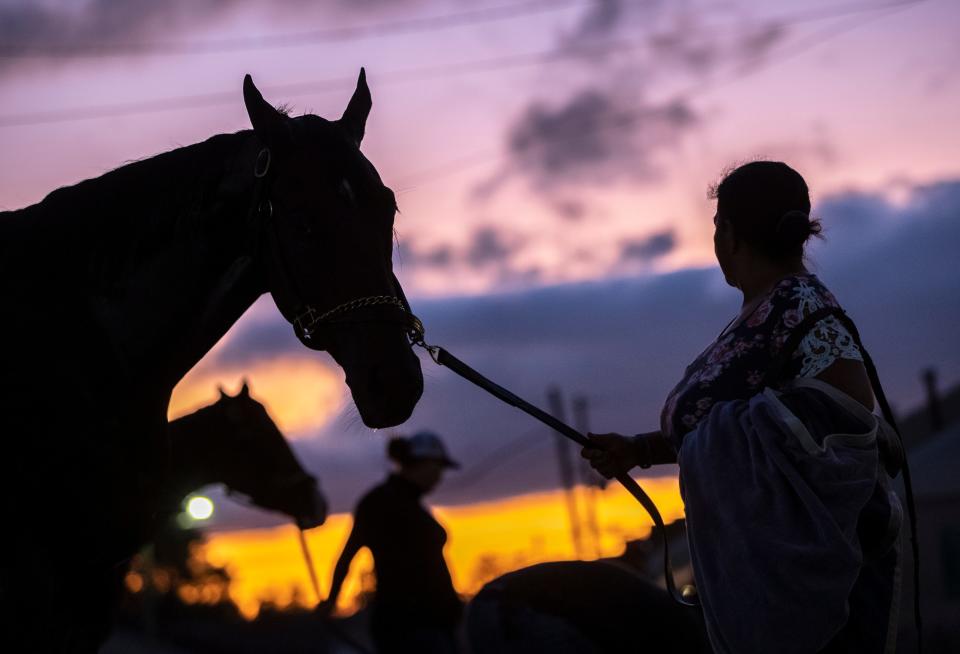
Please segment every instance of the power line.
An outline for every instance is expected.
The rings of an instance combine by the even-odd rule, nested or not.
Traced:
[[[618,40],[578,49],[576,53],[551,49],[476,60],[453,64],[426,66],[388,72],[376,76],[376,85],[393,85],[456,76],[540,65],[546,65],[588,54],[604,54],[635,49],[645,45],[641,40]],[[26,126],[161,112],[231,104],[238,102],[240,95],[238,90],[162,98],[150,100],[84,106],[47,111],[0,115],[0,127]],[[264,92],[281,93],[291,96],[352,90],[357,82],[354,76],[262,87]]]
[[[262,36],[248,36],[200,41],[169,41],[117,43],[15,44],[0,44],[0,57],[13,59],[30,58],[65,58],[131,56],[159,56],[224,53],[229,52],[297,47],[307,45],[422,33],[517,19],[579,7],[599,4],[604,0],[528,0],[509,4],[486,7],[441,15],[402,19],[356,26],[345,26]]]
[[[459,492],[471,487],[497,469],[547,442],[542,436],[543,429],[529,429],[507,442],[495,448],[455,479],[445,484],[447,490]]]
[[[700,83],[673,94],[674,100],[688,98],[713,90],[727,84],[760,72],[767,69],[772,65],[780,64],[798,57],[821,44],[870,22],[928,0],[900,0],[883,5],[864,5],[863,11],[884,10],[864,20],[847,20],[820,30],[802,40],[780,58],[767,66],[756,66],[765,59],[766,55],[759,55],[751,60],[743,63],[728,76],[708,83]],[[397,184],[398,196],[502,157],[501,153],[486,149],[463,155],[443,163],[433,165],[402,178]],[[609,129],[621,127],[631,122],[632,116],[609,122],[593,129]],[[796,22],[803,22],[832,17],[823,12],[807,12]],[[578,131],[572,130],[568,135],[556,137],[557,141],[582,137]],[[855,13],[851,5],[837,10],[848,16]]]
[[[443,65],[427,66],[389,72],[376,76],[377,84],[392,85],[463,75],[551,64],[585,56],[627,52],[645,47],[646,39],[612,40],[581,46],[574,50],[550,49]],[[183,95],[149,100],[93,105],[45,111],[0,115],[0,128],[39,125],[174,111],[227,105],[237,103],[238,91],[223,91],[201,94]],[[927,0],[899,0],[883,4],[856,3],[825,10],[801,12],[792,16],[775,19],[785,25],[829,18],[853,13],[907,7]],[[342,77],[263,87],[263,91],[293,96],[353,90],[355,78]],[[469,167],[458,160],[455,167],[441,166],[447,175]],[[474,154],[467,159],[478,159]]]

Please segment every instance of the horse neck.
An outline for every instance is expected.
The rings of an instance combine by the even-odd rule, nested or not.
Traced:
[[[99,336],[99,347],[88,354],[94,362],[114,361],[113,368],[127,370],[127,385],[138,388],[148,382],[153,395],[158,387],[168,391],[220,338],[266,288],[253,262],[254,226],[247,223],[255,192],[253,166],[259,146],[252,132],[216,136],[203,142],[130,164],[99,177],[52,193],[41,203],[20,212],[30,228],[23,228],[26,254],[20,265],[42,272],[27,297],[63,295],[64,278],[69,280],[74,315],[86,320],[91,332]],[[51,255],[49,239],[56,234]]]
[[[168,477],[165,481],[165,491],[173,502],[178,502],[187,495],[206,485],[226,482],[219,463],[231,454],[228,448],[229,440],[223,417],[210,406],[188,415],[169,422],[167,430],[170,450],[170,461]]]

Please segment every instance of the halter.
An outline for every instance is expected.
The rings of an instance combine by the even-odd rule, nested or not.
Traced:
[[[341,322],[351,322],[346,316],[365,307],[384,306],[395,307],[405,314],[405,319],[399,322],[410,323],[410,329],[422,333],[423,329],[421,321],[412,312],[404,297],[377,295],[358,298],[343,303],[319,315],[314,307],[305,304],[304,311],[295,317],[293,321],[295,328],[300,330],[306,338],[310,338],[319,326]]]
[[[423,323],[413,314],[400,285],[395,276],[393,278],[396,295],[371,295],[352,299],[324,311],[309,303],[302,300],[303,294],[299,293],[293,276],[289,274],[285,259],[279,244],[276,223],[273,219],[273,206],[268,194],[269,175],[273,156],[269,148],[264,147],[258,153],[253,170],[256,181],[252,214],[254,213],[263,227],[270,226],[266,231],[273,262],[275,266],[280,288],[274,290],[292,301],[294,316],[291,321],[296,336],[304,341],[319,343],[322,339],[317,338],[319,329],[338,323],[359,322],[397,323],[405,328],[411,344],[423,341]],[[387,314],[377,309],[381,308],[388,309]]]

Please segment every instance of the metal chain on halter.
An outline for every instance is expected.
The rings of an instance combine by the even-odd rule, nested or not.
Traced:
[[[388,305],[396,307],[416,320],[416,319],[401,299],[395,296],[381,295],[357,298],[343,303],[317,316],[317,310],[307,304],[304,310],[294,318],[293,322],[308,336],[312,334],[318,325],[327,322],[332,318],[340,314],[345,314],[363,307]]]

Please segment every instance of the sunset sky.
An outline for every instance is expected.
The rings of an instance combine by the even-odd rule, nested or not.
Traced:
[[[499,382],[542,405],[549,387],[589,400],[591,428],[632,433],[656,428],[661,401],[687,365],[738,309],[738,293],[724,285],[712,255],[712,205],[706,190],[731,165],[758,157],[786,160],[806,177],[827,239],[812,246],[810,263],[858,323],[896,409],[909,410],[921,400],[919,370],[936,365],[945,385],[960,381],[960,271],[957,264],[960,235],[960,4],[951,0],[808,2],[620,0],[287,0],[259,3],[248,0],[0,0],[0,210],[38,203],[50,190],[219,133],[249,129],[241,95],[241,78],[249,72],[270,102],[336,119],[346,105],[360,67],[365,65],[374,101],[362,149],[399,197],[397,271],[429,336]],[[303,349],[267,297],[261,299],[177,388],[169,413],[175,417],[214,400],[218,383],[233,389],[246,377],[341,513],[386,472],[383,434],[364,429],[349,401],[340,372],[326,355]],[[437,431],[464,465],[432,498],[467,530],[463,512],[479,506],[491,522],[512,502],[547,507],[558,482],[552,441],[546,430],[425,360],[426,390],[412,420],[391,434],[425,427]],[[280,519],[223,501],[212,523],[225,537],[270,539]],[[455,555],[455,576],[476,562],[474,553]],[[326,539],[338,543],[345,526],[335,520]],[[504,548],[530,539],[504,531]],[[337,548],[326,544],[321,556],[324,564]]]

